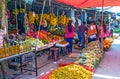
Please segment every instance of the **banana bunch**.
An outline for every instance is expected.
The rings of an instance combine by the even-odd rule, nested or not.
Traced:
[[[16,15],[19,13],[19,10],[17,9],[13,9],[13,12],[12,13]],[[20,13],[24,13],[25,11],[25,9],[24,8],[20,8],[20,12]]]
[[[58,21],[58,17],[54,15],[54,13],[50,14],[50,25],[54,27],[55,26],[56,26]]]
[[[33,12],[29,12],[28,15],[28,20],[29,24],[33,24],[35,20],[35,16],[33,16],[34,13]]]
[[[24,13],[25,11],[25,9],[24,8],[20,8],[20,13]]]
[[[15,15],[16,15],[20,12],[19,11],[18,9],[14,9],[12,13]]]
[[[35,14],[35,19],[38,20],[39,20],[39,14]]]
[[[63,67],[60,67],[53,71],[51,75],[50,74],[49,79],[91,79],[92,75],[92,72],[91,72],[87,70],[83,67],[79,65],[73,64],[69,65]]]
[[[50,15],[46,13],[44,14],[43,14],[42,18],[48,20],[46,21],[50,21]]]
[[[59,23],[63,25],[66,25],[67,24],[67,20],[65,19],[67,19],[66,15],[63,15],[59,16]]]
[[[70,18],[68,17],[65,16],[67,15],[62,15],[60,16],[59,17],[59,24],[66,25],[67,25],[68,21],[69,23]]]

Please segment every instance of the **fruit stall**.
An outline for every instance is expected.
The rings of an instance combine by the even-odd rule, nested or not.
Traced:
[[[66,15],[64,10],[61,11],[61,13],[60,15],[58,10],[57,13],[54,10],[54,8],[51,9],[51,5],[46,5],[45,2],[46,0],[43,1],[42,5],[38,5],[41,3],[37,2],[36,2],[37,7],[40,6],[43,8],[39,7],[42,10],[39,12],[35,12],[39,9],[36,10],[32,8],[30,9],[32,10],[28,10],[32,5],[33,2],[32,2],[25,0],[22,1],[20,5],[22,5],[17,8],[16,4],[17,5],[19,5],[19,0],[18,3],[16,0],[8,3],[10,7],[10,3],[16,3],[14,4],[15,8],[13,10],[12,6],[10,9],[9,7],[7,8],[11,10],[8,10],[8,23],[6,23],[8,27],[6,27],[8,32],[9,33],[4,36],[7,36],[6,41],[3,41],[4,37],[0,38],[1,41],[2,39],[2,43],[0,43],[1,48],[0,49],[0,65],[3,66],[5,66],[1,64],[1,62],[9,60],[13,58],[19,57],[20,61],[20,63],[21,73],[24,70],[36,72],[36,77],[38,74],[37,55],[39,53],[45,53],[44,50],[48,52],[52,47],[56,47],[60,48],[60,54],[64,56],[67,54],[67,45],[69,45],[65,40],[64,35],[65,37],[65,27],[70,19],[70,16]],[[59,67],[52,71],[48,74],[43,77],[38,78],[41,79],[61,79],[59,78],[66,79],[91,79],[91,78],[93,74],[94,70],[100,62],[101,60],[104,56],[104,52],[100,49],[98,41],[95,41],[88,44],[88,41],[87,41],[84,49],[78,55],[74,62],[74,63]],[[32,60],[34,60],[35,67],[31,70],[23,68],[23,60],[28,60],[24,58],[31,58],[28,54],[32,54],[32,57],[33,57]],[[109,49],[113,40],[110,38],[106,38],[103,43],[103,44],[104,49]],[[49,9],[51,10],[48,12],[45,12],[44,7],[45,9],[45,5],[50,8],[46,8]],[[7,72],[7,69],[4,73],[4,68],[3,70],[3,74],[5,78],[5,72]],[[0,35],[3,36],[2,32],[0,32]],[[24,7],[20,7],[23,5],[24,5]],[[74,47],[77,48],[77,45]],[[87,39],[87,35],[86,37],[86,41]],[[5,16],[4,20],[6,18]]]

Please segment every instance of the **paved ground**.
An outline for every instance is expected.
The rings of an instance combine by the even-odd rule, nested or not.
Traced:
[[[116,39],[115,39],[112,45],[110,50],[106,52],[105,51],[105,55],[103,59],[97,68],[94,75],[92,79],[120,79],[120,38]]]
[[[120,79],[120,38],[118,38],[118,39],[114,41],[110,49],[110,50],[105,52],[105,55],[103,59],[97,68],[96,67],[95,73],[92,79]],[[57,63],[56,63],[51,60],[50,63],[43,67],[39,69],[38,73],[39,75],[40,76],[45,74],[52,70],[58,66]],[[16,79],[37,79],[37,76],[36,78],[35,73],[32,73],[32,75],[28,74],[31,72],[28,72],[15,78]],[[39,59],[38,58],[38,63],[42,65],[44,64],[40,63],[44,60],[45,62],[49,62],[46,60],[47,55],[43,55],[45,56],[43,57]],[[78,52],[78,50],[75,50],[75,52]]]

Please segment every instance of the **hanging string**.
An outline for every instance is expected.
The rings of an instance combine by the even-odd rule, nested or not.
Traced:
[[[40,19],[40,24],[38,30],[37,38],[35,48],[35,52],[37,49],[37,44],[39,36],[39,32],[41,28],[41,26],[42,18],[45,6],[46,2],[46,0],[44,0],[42,11]]]

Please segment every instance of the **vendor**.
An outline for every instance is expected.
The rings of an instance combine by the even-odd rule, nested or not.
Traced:
[[[41,26],[40,30],[47,30],[47,21],[44,19],[43,18],[40,24]]]
[[[105,39],[105,38],[110,36],[110,34],[109,30],[108,30],[106,25],[104,21],[103,20],[103,25],[100,25],[98,29],[99,32],[100,30],[99,39],[101,42],[101,39]]]
[[[93,20],[89,28],[88,29],[88,37],[89,35],[88,40],[89,43],[93,41],[97,40],[97,27],[94,21]]]

